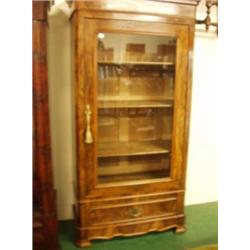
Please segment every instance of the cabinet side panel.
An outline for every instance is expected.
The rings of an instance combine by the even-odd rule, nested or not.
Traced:
[[[186,179],[187,164],[188,156],[189,136],[190,122],[191,108],[192,88],[192,82],[193,62],[193,49],[194,39],[195,23],[193,23],[193,24],[189,26],[188,38],[189,40],[188,57],[188,73],[186,99],[185,123],[184,144],[184,150],[185,154],[183,155],[184,161],[184,167],[182,171],[182,176],[181,180],[182,180],[181,186],[185,189]]]
[[[84,35],[83,33],[84,31],[83,22],[79,16],[76,12],[72,21],[72,38],[74,58],[74,74],[75,96],[75,112],[76,120],[75,124],[76,128],[76,142],[77,148],[76,152],[77,156],[77,199],[83,199],[85,192],[85,185],[84,187],[85,179],[85,175],[83,167],[84,165],[84,149],[83,145],[84,125],[84,102],[83,104],[84,96],[84,68],[85,70],[84,63],[83,39]]]

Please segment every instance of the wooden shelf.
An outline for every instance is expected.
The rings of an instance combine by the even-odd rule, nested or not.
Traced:
[[[111,65],[155,65],[164,66],[164,65],[168,66],[172,66],[176,63],[170,62],[163,62],[147,61],[98,61],[98,64]]]
[[[162,171],[154,171],[145,173],[129,174],[123,174],[107,176],[98,176],[98,179],[99,183],[107,183],[129,181],[146,180],[160,178],[166,178],[170,175],[169,174],[168,170],[164,169],[160,170]]]
[[[103,100],[98,102],[98,107],[102,109],[109,108],[152,108],[165,108],[172,107],[173,105],[173,101],[171,100],[161,100],[159,101],[149,100],[143,101],[145,100],[133,100],[129,101],[107,100],[108,101]]]
[[[147,155],[160,154],[169,153],[170,151],[170,141],[144,141],[142,142],[115,142],[103,143],[99,143],[98,148],[98,157],[116,157],[126,156]]]

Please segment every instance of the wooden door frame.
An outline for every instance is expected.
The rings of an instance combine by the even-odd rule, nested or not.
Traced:
[[[96,84],[91,83],[96,72],[95,68],[96,66],[93,67],[92,62],[95,62],[96,53],[93,53],[96,44],[91,40],[86,35],[82,34],[82,39],[83,45],[78,44],[78,48],[81,52],[82,58],[79,58],[80,54],[76,54],[76,60],[81,61],[82,68],[83,72],[78,72],[77,76],[82,75],[77,83],[76,82],[78,91],[76,92],[80,99],[78,100],[76,109],[78,114],[78,137],[79,141],[78,154],[81,159],[80,163],[81,167],[78,166],[79,175],[78,184],[80,186],[78,199],[83,199],[86,195],[94,197],[100,195],[101,186],[93,191],[93,187],[96,187],[95,178],[92,173],[96,173],[96,161],[96,121],[97,117],[96,104]],[[178,177],[179,182],[169,188],[177,190],[184,189],[184,183],[182,180],[185,175],[186,149],[187,147],[185,137],[186,131],[186,123],[185,118],[189,103],[187,94],[189,86],[189,53],[188,55],[189,47],[189,28],[192,23],[188,22],[176,24],[170,23],[163,19],[162,22],[151,22],[157,25],[166,25],[172,28],[172,33],[176,34],[177,38],[181,38],[185,40],[185,63],[182,74],[184,74],[184,81],[183,85],[185,89],[184,91],[179,88],[179,92],[181,92],[181,97],[178,98],[182,101],[181,105],[181,113],[179,108],[174,111],[179,113],[179,116],[182,121],[182,130],[175,133],[181,133],[180,137],[182,141],[181,143],[181,149],[178,149],[179,155],[178,157],[182,156],[182,158],[178,172],[174,174]],[[91,126],[94,132],[94,143],[89,145],[84,145],[83,139],[84,135],[85,121],[83,115],[80,117],[84,112],[86,104],[90,104],[92,108],[92,112],[93,118],[91,122]],[[83,32],[84,28],[90,30],[89,33],[96,33],[96,29],[92,30],[93,28],[89,21],[94,21],[94,18],[85,18],[80,15],[78,16],[81,20],[78,27]],[[123,22],[125,27],[122,31],[127,29],[128,33],[130,28],[126,28],[126,23],[131,23],[130,21],[124,20],[96,20],[102,23],[106,22]],[[121,185],[118,184],[106,186],[107,191],[101,192],[104,196],[111,188],[114,195],[114,188]],[[147,182],[140,184],[142,190],[146,190],[149,182]],[[112,28],[107,28],[105,29],[101,29],[101,31],[116,30]],[[157,35],[158,33],[165,34],[162,32],[153,32],[149,33]],[[161,181],[155,180],[156,185]],[[134,24],[138,20],[132,20]],[[157,191],[161,192],[162,188]],[[164,189],[167,190],[167,185]],[[131,183],[129,186],[132,187]]]

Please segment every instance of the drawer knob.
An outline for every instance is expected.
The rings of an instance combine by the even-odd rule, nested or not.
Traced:
[[[132,208],[130,209],[129,210],[129,216],[133,218],[135,218],[141,216],[143,213],[143,209],[141,208]]]

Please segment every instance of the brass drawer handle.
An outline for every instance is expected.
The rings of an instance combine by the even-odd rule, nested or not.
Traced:
[[[132,208],[130,209],[129,210],[129,216],[133,218],[135,218],[141,216],[143,213],[143,209],[141,208]]]
[[[86,126],[85,141],[86,144],[90,144],[93,143],[93,138],[90,126],[90,124],[92,112],[90,108],[90,107],[89,103],[87,106],[86,104],[85,114],[86,122]]]

